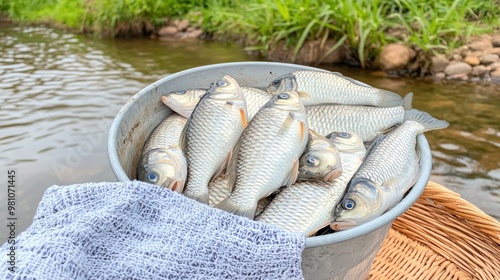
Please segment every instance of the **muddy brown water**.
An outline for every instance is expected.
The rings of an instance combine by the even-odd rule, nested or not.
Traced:
[[[7,223],[7,170],[15,170],[17,234],[29,226],[45,190],[50,186],[116,180],[110,168],[107,157],[107,134],[113,117],[131,96],[147,85],[169,74],[197,66],[224,62],[258,60],[249,56],[238,45],[206,42],[177,42],[146,39],[108,40],[69,34],[47,28],[0,26],[0,158],[2,189],[0,193],[0,219]],[[355,68],[328,68],[371,85],[395,91],[402,95],[411,91],[415,94],[413,106],[451,123],[448,129],[426,133],[433,153],[433,173],[431,179],[449,187],[490,215],[500,220],[500,85],[430,81],[380,77]],[[0,227],[0,242],[4,242],[8,237],[5,225]]]

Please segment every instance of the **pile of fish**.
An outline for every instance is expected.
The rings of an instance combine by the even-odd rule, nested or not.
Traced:
[[[335,231],[347,229],[374,219],[396,205],[419,177],[419,156],[416,149],[416,137],[423,132],[447,127],[449,123],[434,118],[427,113],[412,109],[412,92],[403,97],[391,92],[375,88],[336,73],[319,71],[296,71],[273,80],[266,90],[239,86],[236,80],[227,75],[212,83],[208,89],[186,89],[169,93],[161,97],[162,102],[175,112],[169,116],[156,127],[145,144],[138,166],[138,179],[165,187],[205,204],[242,216],[309,236],[325,231],[325,227]]]

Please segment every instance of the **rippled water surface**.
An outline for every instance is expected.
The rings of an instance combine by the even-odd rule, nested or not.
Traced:
[[[234,45],[202,42],[173,42],[145,39],[123,40],[105,40],[69,34],[45,28],[0,26],[0,161],[5,189],[7,179],[6,170],[15,169],[17,173],[17,202],[18,232],[25,229],[31,222],[37,206],[46,188],[52,185],[116,180],[108,164],[106,150],[108,129],[115,114],[128,99],[142,88],[168,74],[194,67],[209,64],[234,61],[256,60]],[[344,68],[331,69],[372,85],[392,90],[402,95],[410,91],[415,92],[414,107],[428,112],[451,123],[450,128],[426,134],[433,150],[434,162],[432,179],[451,188],[492,216],[500,218],[500,108],[500,85],[478,84],[436,83],[418,80],[394,79],[378,77],[366,72]],[[0,209],[7,208],[6,191],[1,191],[0,196]],[[5,230],[2,226],[0,241],[6,240]],[[5,221],[6,211],[1,210],[0,216]]]

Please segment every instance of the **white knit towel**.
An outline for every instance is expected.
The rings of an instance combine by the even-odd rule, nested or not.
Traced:
[[[0,262],[0,275],[7,279],[303,279],[301,268],[301,255],[306,240],[302,235],[286,232],[278,228],[211,208],[164,188],[137,181],[92,183],[50,187],[44,195],[31,226],[16,238],[16,265],[14,274],[7,269],[10,265],[5,261]],[[4,260],[12,244],[5,243],[0,250]]]

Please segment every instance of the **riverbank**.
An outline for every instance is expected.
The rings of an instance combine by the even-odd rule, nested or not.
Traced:
[[[209,1],[197,0],[182,2],[167,0],[162,1],[144,0],[109,3],[103,0],[83,1],[7,0],[0,2],[0,10],[6,11],[15,22],[43,23],[71,29],[76,32],[89,33],[107,36],[131,36],[156,34],[165,39],[197,38],[238,41],[249,51],[255,52],[270,60],[314,65],[338,63],[365,68],[380,68],[390,75],[418,76],[433,75],[437,78],[485,80],[496,79],[496,71],[490,65],[496,63],[481,64],[484,55],[490,55],[486,61],[490,61],[497,51],[489,52],[485,49],[479,54],[472,45],[481,34],[493,35],[500,28],[500,7],[495,0],[489,0],[478,3],[465,0],[424,0],[376,1],[362,0],[319,1],[305,0],[300,1],[282,0],[267,1],[217,0]],[[461,69],[460,74],[455,71],[436,70],[435,64],[444,65],[444,60],[457,69]],[[473,66],[465,60],[469,54],[475,57],[481,62]],[[180,22],[188,26],[179,29]],[[470,65],[470,70],[463,63]]]

